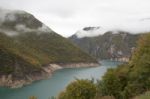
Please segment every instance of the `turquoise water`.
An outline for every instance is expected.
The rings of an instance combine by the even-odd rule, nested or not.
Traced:
[[[29,97],[34,95],[38,97],[38,99],[49,99],[49,97],[54,96],[55,96],[66,87],[69,83],[77,78],[84,79],[91,79],[92,77],[96,79],[100,79],[104,74],[108,68],[114,68],[119,64],[121,64],[121,62],[116,62],[108,61],[104,60],[106,61],[101,61],[101,66],[92,68],[81,68],[65,69],[59,70],[54,73],[52,77],[46,80],[37,81],[27,86],[20,88],[16,89],[2,88],[1,86],[0,91],[0,99],[28,99]]]

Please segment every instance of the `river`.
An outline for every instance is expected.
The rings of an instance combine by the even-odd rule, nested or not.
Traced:
[[[117,62],[104,60],[105,61],[101,61],[101,65],[99,67],[87,68],[77,68],[65,69],[57,70],[53,75],[53,76],[48,79],[44,80],[37,81],[31,84],[21,88],[13,89],[6,88],[0,87],[0,99],[28,99],[30,95],[31,96],[37,96],[38,98],[39,99],[49,99],[49,97],[54,96],[55,96],[66,87],[69,83],[77,78],[82,79],[90,79],[92,78],[97,79],[101,79],[101,78],[107,70],[109,68],[114,68],[119,64],[121,64],[121,62]]]

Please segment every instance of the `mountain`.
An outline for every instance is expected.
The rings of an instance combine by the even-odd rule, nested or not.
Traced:
[[[75,45],[70,42],[65,38],[59,35],[52,30],[37,19],[32,15],[24,11],[15,11],[3,9],[0,9],[0,86],[16,87],[32,82],[32,81],[41,79],[47,75],[52,73],[55,69],[61,68],[70,66],[66,64],[79,64],[77,65],[73,65],[72,67],[78,66],[79,67],[78,65],[85,65],[82,63],[86,63],[86,66],[88,66],[87,64],[94,66],[94,64],[98,62],[97,61],[89,55],[83,51]]]
[[[132,55],[131,59],[126,63],[118,65],[116,68],[109,68],[105,74],[104,74],[100,80],[97,80],[97,83],[92,82],[95,80],[81,79],[82,80],[78,79],[76,81],[72,82],[67,86],[65,90],[62,91],[59,95],[58,99],[150,99],[150,95],[149,97],[150,91],[150,33],[146,32],[148,33],[141,34],[141,36],[139,40],[137,42],[137,46]]]
[[[69,38],[72,42],[79,46],[80,48],[84,50],[91,55],[99,59],[111,59],[123,61],[128,61],[129,57],[131,56],[131,52],[133,51],[136,46],[136,42],[140,35],[141,34],[132,34],[128,32],[120,31],[106,31],[99,27],[86,27],[81,30],[77,32]],[[102,36],[101,33],[104,33]],[[94,33],[94,37],[93,35]]]

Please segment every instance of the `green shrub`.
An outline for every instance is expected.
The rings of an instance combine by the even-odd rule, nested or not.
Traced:
[[[96,87],[94,83],[90,80],[77,80],[73,82],[68,85],[65,91],[61,92],[58,97],[58,99],[93,99],[95,97],[96,93]]]
[[[130,64],[126,64],[122,65],[115,69],[111,69],[107,71],[107,72],[103,77],[102,81],[99,81],[98,84],[98,94],[104,96],[112,96],[112,95],[117,99],[128,99],[135,96],[140,94],[150,89],[150,52],[150,33],[146,34],[142,37],[141,38],[138,43],[138,46],[131,59],[129,63]]]

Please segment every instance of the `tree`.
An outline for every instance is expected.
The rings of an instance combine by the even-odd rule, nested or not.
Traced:
[[[128,64],[125,64],[115,69],[112,69],[108,70],[106,74],[104,75],[102,80],[98,83],[98,87],[99,91],[98,93],[104,96],[115,96],[116,99],[128,99],[135,96],[140,94],[144,92],[145,91],[150,90],[150,53],[150,33],[146,33],[148,34],[144,34],[140,39],[139,38],[138,45],[135,52],[134,52],[132,57]]]
[[[67,86],[66,90],[60,93],[58,99],[93,99],[95,97],[96,93],[96,87],[94,83],[92,82],[94,81],[88,80],[83,80],[83,79],[81,80],[77,79],[77,80],[71,83]]]
[[[123,83],[122,83],[120,78],[118,76],[117,77],[115,72],[117,71],[114,69],[109,69],[105,75],[103,77],[102,81],[99,81],[97,86],[98,88],[98,94],[100,94],[102,96],[115,96],[116,98],[120,98],[120,93],[122,89],[123,85]]]
[[[92,84],[94,83],[88,80],[77,80],[69,85],[68,86],[65,91],[60,94],[59,96],[60,98],[58,99],[105,99],[115,97],[115,99],[129,99],[138,95],[144,92],[145,91],[150,90],[150,33],[146,34],[144,34],[144,36],[138,41],[138,45],[135,52],[134,52],[132,57],[129,63],[121,65],[114,69],[109,69],[103,77],[102,80],[98,81],[96,85]]]

